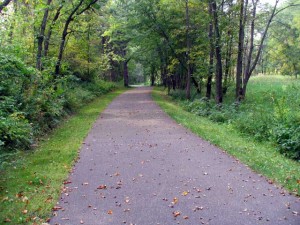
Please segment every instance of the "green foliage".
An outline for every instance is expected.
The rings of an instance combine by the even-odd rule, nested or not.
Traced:
[[[79,79],[73,76],[67,76],[57,79],[54,83],[52,76],[45,71],[41,74],[35,69],[25,65],[21,60],[11,55],[0,53],[0,149],[2,153],[19,149],[29,149],[35,138],[46,133],[50,130],[57,126],[68,113],[73,113],[83,105],[91,101],[96,97],[109,92],[115,87],[113,83],[103,81],[96,78],[89,82],[83,82]]]
[[[230,104],[229,102],[225,103],[221,106],[216,105],[213,100],[209,100],[206,98],[196,99],[192,101],[184,101],[184,91],[174,91],[170,94],[173,99],[179,101],[181,106],[186,110],[198,116],[206,117],[211,121],[228,125],[235,129],[245,136],[253,138],[258,141],[263,142],[271,142],[275,144],[281,153],[293,159],[299,160],[300,151],[299,146],[300,139],[299,136],[300,122],[299,106],[300,102],[299,98],[300,83],[287,77],[275,76],[270,77],[258,77],[253,79],[250,83],[249,96],[247,100],[241,103],[236,103]]]
[[[280,152],[288,157],[296,160],[300,160],[300,121],[295,121],[294,123],[282,124],[278,125],[274,130],[274,135],[277,145],[278,143],[278,148]]]
[[[20,113],[14,113],[8,116],[0,116],[0,151],[4,150],[5,147],[7,150],[15,148],[21,148],[25,149],[29,147],[32,142],[32,128],[26,119],[25,119],[23,114],[19,112]]]

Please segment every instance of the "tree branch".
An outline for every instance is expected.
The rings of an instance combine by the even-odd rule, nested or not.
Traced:
[[[2,12],[3,8],[4,8],[12,1],[10,0],[5,0],[1,3],[0,4],[0,14]]]

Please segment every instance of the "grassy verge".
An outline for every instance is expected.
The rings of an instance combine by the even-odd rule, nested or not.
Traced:
[[[21,152],[11,164],[4,165],[4,170],[0,172],[0,224],[6,223],[9,224],[40,224],[48,219],[51,213],[51,209],[55,204],[60,194],[61,187],[78,155],[78,150],[100,112],[117,96],[126,89],[122,89],[102,96],[85,106],[81,108],[77,114],[61,124],[46,140],[40,142],[36,150],[28,152]]]
[[[263,143],[255,141],[252,137],[248,137],[241,135],[238,131],[228,124],[221,124],[213,122],[206,118],[198,116],[186,111],[182,108],[174,101],[166,95],[162,88],[155,88],[153,92],[153,98],[160,106],[163,110],[179,123],[188,128],[193,132],[198,135],[223,149],[227,152],[246,164],[255,171],[263,175],[282,186],[286,189],[295,194],[300,195],[300,164],[297,162],[289,159],[280,154],[270,143]]]

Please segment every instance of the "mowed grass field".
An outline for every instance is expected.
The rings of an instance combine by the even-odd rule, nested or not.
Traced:
[[[300,195],[300,162],[286,157],[278,151],[278,147],[272,137],[273,126],[283,123],[291,118],[295,121],[300,122],[300,80],[293,78],[281,76],[256,76],[251,79],[249,84],[246,98],[236,111],[232,103],[234,102],[233,91],[231,90],[224,103],[224,109],[221,113],[217,110],[210,112],[210,116],[199,115],[201,107],[191,111],[190,103],[182,100],[174,99],[166,95],[166,91],[162,88],[156,88],[153,92],[153,98],[164,110],[167,113],[179,123],[185,126],[198,135],[223,149],[227,152],[240,160],[258,173],[264,175],[269,181],[283,187],[291,193]]]

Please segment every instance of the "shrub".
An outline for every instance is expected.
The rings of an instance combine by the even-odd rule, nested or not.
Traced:
[[[274,130],[274,134],[275,140],[278,145],[278,148],[280,152],[281,153],[288,157],[293,159],[300,160],[300,121],[295,123],[281,124],[277,126]]]
[[[95,95],[90,91],[85,89],[79,85],[77,84],[76,86],[75,84],[65,90],[64,97],[65,95],[64,107],[67,112],[74,112],[84,104],[85,104],[95,98]]]
[[[270,115],[262,110],[255,108],[254,108],[249,112],[244,112],[240,113],[238,117],[234,120],[233,124],[240,132],[244,134],[253,136],[256,140],[261,141],[263,141],[270,140],[274,121],[272,117],[272,115]]]
[[[0,149],[3,154],[3,150],[24,149],[29,148],[32,143],[34,138],[47,132],[51,129],[58,125],[64,116],[75,111],[80,107],[88,102],[92,101],[95,97],[110,91],[116,86],[112,83],[103,81],[97,78],[93,78],[90,82],[83,82],[78,77],[71,75],[69,70],[64,71],[64,75],[59,79],[54,80],[48,69],[41,73],[35,69],[27,66],[21,61],[13,56],[0,53]]]

